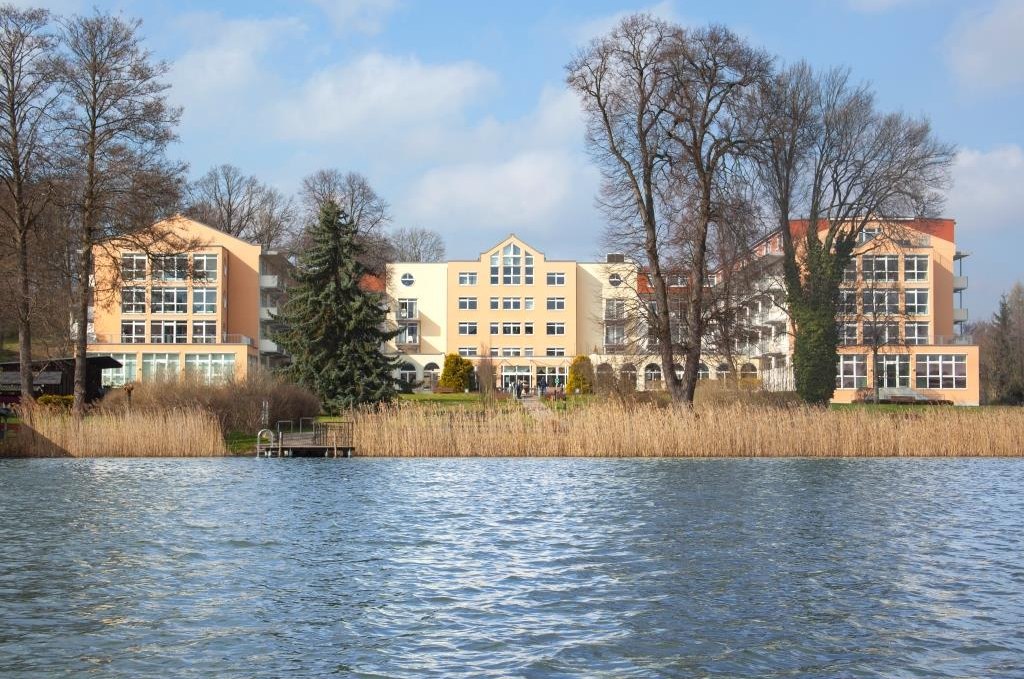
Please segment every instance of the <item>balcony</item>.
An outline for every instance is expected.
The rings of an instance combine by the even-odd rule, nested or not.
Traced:
[[[626,345],[624,341],[618,342],[606,342],[603,346],[603,354],[621,354],[625,353]]]
[[[272,340],[265,338],[261,338],[259,341],[259,349],[261,353],[266,353],[270,354],[283,353],[277,343]]]
[[[280,286],[280,281],[278,275],[264,274],[260,274],[260,287],[264,289],[278,289]]]
[[[969,320],[968,310],[967,308],[953,308],[953,323],[965,323]]]
[[[968,289],[968,276],[953,276],[953,292],[959,292]]]
[[[260,308],[260,321],[273,321],[278,314],[278,306],[266,306]]]
[[[402,321],[411,321],[419,319],[419,313],[418,308],[406,309],[400,308],[396,310],[396,319]]]
[[[974,338],[970,335],[957,335],[945,336],[939,335],[934,338],[934,345],[943,346],[965,346],[974,344]]]

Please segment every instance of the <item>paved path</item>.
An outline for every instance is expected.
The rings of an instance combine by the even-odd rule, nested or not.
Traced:
[[[553,411],[542,403],[540,399],[536,397],[531,397],[520,400],[522,407],[536,419],[540,421],[552,420],[556,419]]]

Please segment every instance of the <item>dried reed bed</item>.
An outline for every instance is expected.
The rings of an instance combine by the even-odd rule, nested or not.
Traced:
[[[218,418],[212,413],[199,408],[102,412],[78,419],[62,409],[34,408],[21,412],[21,426],[17,436],[0,448],[0,455],[24,457],[199,457],[228,455]]]
[[[867,409],[843,411],[804,407],[777,407],[742,405],[698,407],[695,411],[607,401],[538,418],[523,412],[482,412],[448,408],[396,407],[358,413],[355,417],[355,444],[357,456],[437,457],[454,456],[727,457],[771,457],[794,456],[825,457],[873,457],[1024,456],[1024,410],[932,408],[892,413]]]

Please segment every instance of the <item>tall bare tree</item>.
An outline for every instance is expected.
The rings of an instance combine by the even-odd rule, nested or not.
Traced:
[[[647,14],[628,16],[608,35],[594,40],[567,65],[567,84],[578,94],[587,118],[586,140],[589,151],[601,170],[603,180],[599,202],[608,219],[605,240],[627,255],[635,255],[651,285],[654,305],[649,320],[650,335],[656,340],[666,387],[674,400],[684,400],[685,394],[673,368],[673,340],[670,317],[669,293],[663,261],[670,234],[670,221],[663,218],[664,198],[669,180],[669,158],[665,152],[672,118],[665,105],[673,80],[667,57],[677,28]]]
[[[390,207],[386,201],[378,195],[364,175],[354,172],[344,173],[334,168],[318,170],[303,179],[300,191],[301,199],[310,219],[314,219],[326,202],[333,201],[353,220],[361,234],[370,234],[387,225],[391,221]]]
[[[429,229],[417,227],[400,227],[392,231],[389,238],[394,251],[393,255],[396,261],[407,262],[440,262],[444,260],[446,249],[442,237],[435,231]]]
[[[77,283],[74,317],[76,328],[74,410],[78,416],[84,412],[86,389],[86,356],[93,246],[117,236],[122,223],[117,208],[144,191],[172,184],[183,168],[168,162],[165,151],[174,138],[180,110],[169,106],[166,101],[168,64],[155,60],[143,46],[139,34],[140,22],[96,11],[93,15],[72,17],[62,21],[64,53],[60,63],[61,80],[69,95],[64,122],[68,136],[67,170],[74,177],[71,198],[72,229],[78,247],[76,273]]]
[[[756,106],[763,125],[763,145],[760,151],[761,178],[783,243],[784,273],[788,304],[795,329],[794,370],[798,392],[808,402],[825,403],[834,395],[838,340],[836,318],[841,278],[866,227],[873,223],[896,223],[897,218],[930,215],[941,202],[940,190],[946,186],[955,149],[935,139],[927,120],[878,111],[869,87],[851,84],[847,70],[831,70],[818,77],[803,63],[779,72],[764,88]],[[806,232],[794,234],[789,221],[801,212],[808,218]]]
[[[18,324],[21,398],[24,403],[33,398],[33,379],[31,365],[33,288],[29,254],[31,237],[40,216],[51,200],[50,180],[54,169],[53,159],[56,136],[54,117],[60,92],[54,58],[57,39],[49,30],[49,13],[42,9],[18,9],[11,5],[1,5],[0,10],[0,145],[0,215],[3,219],[2,232],[15,254],[17,283],[16,312]]]

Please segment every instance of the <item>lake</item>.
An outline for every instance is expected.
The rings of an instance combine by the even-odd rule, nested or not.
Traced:
[[[288,460],[236,459],[0,460],[0,675],[7,677],[487,677],[885,677],[1024,676],[1024,459],[728,459],[704,460],[502,459]]]

